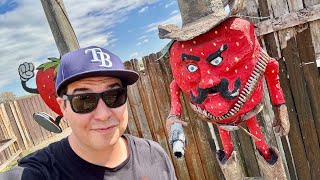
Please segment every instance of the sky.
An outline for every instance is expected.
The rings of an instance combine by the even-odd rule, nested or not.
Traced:
[[[118,55],[124,61],[135,58],[140,59],[144,56],[160,51],[170,40],[158,39],[158,33],[157,29],[158,25],[171,24],[175,24],[181,27],[181,18],[176,0],[80,0],[64,0],[64,5],[80,45],[80,47],[86,47],[92,45],[103,47]],[[32,62],[37,67],[43,63],[48,62],[47,58],[60,56],[50,29],[40,0],[0,0],[0,53],[1,57],[0,62],[0,93],[5,92],[13,92],[17,97],[30,94],[23,90],[19,76],[18,69],[19,65],[25,62]],[[27,82],[27,86],[31,88],[36,88],[35,76]]]

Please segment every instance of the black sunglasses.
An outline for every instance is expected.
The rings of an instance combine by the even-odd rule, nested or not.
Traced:
[[[63,95],[62,99],[67,100],[69,100],[71,105],[72,110],[76,113],[87,113],[91,112],[97,107],[99,99],[102,98],[107,107],[112,108],[116,108],[121,106],[126,103],[127,99],[127,88],[121,87],[122,88],[112,89],[108,90],[101,93],[89,93],[70,95]]]

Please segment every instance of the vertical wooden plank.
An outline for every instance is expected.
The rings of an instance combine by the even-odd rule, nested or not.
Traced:
[[[305,150],[308,160],[312,179],[317,178],[315,177],[320,177],[319,171],[320,163],[319,159],[320,153],[319,143],[318,141],[317,134],[314,128],[315,125],[310,104],[310,100],[308,96],[306,87],[305,86],[304,77],[298,72],[301,72],[299,54],[291,52],[297,52],[297,43],[294,38],[287,42],[287,47],[282,50],[285,61],[289,75],[289,80],[294,98],[295,104],[297,111],[299,122],[301,129],[304,142]]]
[[[23,139],[24,136],[25,140],[22,142],[26,143],[24,145],[26,149],[28,149],[30,145],[31,141],[31,139],[27,130],[24,119],[23,118],[19,105],[17,101],[14,101],[14,105],[17,112],[19,118],[19,122],[17,122],[17,124],[19,123],[21,127],[21,129],[19,129],[20,133]]]
[[[2,120],[2,117],[0,117],[0,139],[2,140],[7,139],[5,133],[4,134],[5,129],[4,124]],[[6,150],[0,153],[0,164],[1,164],[7,160],[8,150]],[[1,146],[3,144],[0,144],[0,148]],[[1,115],[1,110],[0,113]]]
[[[25,144],[27,144],[26,138],[25,138],[24,134],[21,134],[22,128],[19,122],[19,117],[17,113],[16,109],[13,102],[9,102],[10,107],[13,115],[15,117],[12,119],[10,119],[10,122],[12,127],[14,131],[15,137],[17,138],[18,148],[16,149],[26,149]]]
[[[7,111],[11,108],[7,106],[9,105],[7,104],[1,104],[1,108],[3,120],[6,131],[7,132],[4,132],[6,136],[6,138],[13,138],[15,137],[13,129],[10,123],[10,117],[11,113]],[[16,153],[16,148],[11,146],[9,146],[10,153],[8,154],[12,155],[15,151]]]
[[[138,87],[136,83],[132,85],[131,85],[128,90],[128,97],[130,104],[133,116],[136,121],[136,124],[138,131],[142,131],[141,132],[142,137],[151,140],[153,140],[149,127],[149,124],[147,120],[141,99]],[[133,69],[132,65],[129,61],[126,66],[127,67],[131,69]]]
[[[147,59],[148,65],[147,63],[147,68],[149,72],[149,74],[153,74],[150,77],[152,83],[152,87],[154,90],[157,104],[160,111],[160,115],[164,126],[165,125],[165,121],[170,111],[170,100],[166,90],[163,85],[165,83],[163,79],[162,74],[160,71],[160,67],[159,62],[155,61],[157,58],[156,54],[151,54]],[[187,136],[192,138],[188,138],[188,149],[186,153],[186,160],[189,172],[191,179],[204,179],[203,166],[202,168],[201,162],[196,144],[193,133],[191,128],[187,128],[185,133],[193,136]],[[191,173],[193,172],[198,172],[196,173]],[[187,131],[190,130],[190,132]]]
[[[34,145],[38,145],[41,141],[40,137],[39,136],[39,131],[41,134],[41,131],[39,125],[34,121],[32,116],[33,112],[33,110],[30,97],[23,100],[24,107],[26,112],[25,112],[27,124],[29,124],[29,131],[31,134],[32,139],[34,143]],[[32,108],[31,110],[29,109]]]
[[[139,132],[136,126],[136,124],[132,113],[131,106],[128,102],[128,133],[130,133],[130,134],[138,137],[142,137],[139,134]]]
[[[147,64],[149,63],[147,59],[149,57],[145,57],[144,56],[143,61],[145,68],[144,74],[140,76],[142,89],[145,94],[145,104],[143,100],[144,108],[146,109],[145,112],[151,112],[146,114],[148,119],[150,118],[150,119],[153,123],[156,136],[159,143],[166,151],[169,154],[172,161],[175,167],[176,172],[178,180],[179,179],[190,179],[190,175],[189,175],[185,160],[184,158],[178,159],[178,160],[174,158],[172,152],[169,147],[164,124],[163,126],[162,121],[156,101],[154,93],[154,88],[153,88],[151,83],[150,76],[154,76],[148,72],[149,65]]]
[[[26,111],[25,100],[26,99],[20,99],[18,102],[18,104],[20,108],[23,118],[23,120],[26,126],[27,130],[27,131],[24,133],[29,134],[30,140],[31,138],[31,144],[32,142],[31,146],[34,146],[36,144],[34,136],[34,130],[33,132],[32,127],[29,121],[28,112]]]
[[[305,153],[301,130],[298,118],[293,96],[290,87],[288,77],[287,69],[284,60],[281,56],[280,46],[277,33],[272,33],[264,36],[264,44],[269,55],[274,58],[279,59],[279,67],[280,65],[279,74],[281,86],[285,95],[286,103],[288,110],[290,122],[291,127],[289,135],[290,143],[290,147],[285,143],[284,147],[289,149],[285,149],[286,157],[291,157],[291,152],[293,157],[291,160],[287,158],[287,162],[289,169],[291,179],[311,179],[310,172],[308,165],[308,161]],[[283,14],[288,12],[288,7],[286,3],[278,5],[276,4],[272,6],[270,1],[259,0],[259,4],[261,16],[266,16],[277,17]],[[272,10],[274,6],[283,8],[283,10],[279,10],[279,8],[275,8],[279,11],[273,12]],[[287,11],[282,13],[281,11]],[[273,0],[273,5],[275,2]]]
[[[319,102],[320,96],[320,78],[318,69],[316,65],[315,56],[315,52],[313,47],[311,35],[310,28],[306,28],[308,29],[303,29],[302,31],[298,31],[297,36],[297,42],[299,50],[300,58],[302,62],[301,63],[302,68],[305,79],[308,94],[309,94],[312,112],[315,122],[315,129],[317,132],[318,138],[320,141],[320,100]],[[320,30],[319,33],[320,35]]]

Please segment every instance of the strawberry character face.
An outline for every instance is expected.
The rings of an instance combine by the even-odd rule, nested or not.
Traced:
[[[63,116],[59,106],[56,100],[57,96],[55,89],[55,82],[57,70],[59,66],[60,62],[60,59],[54,58],[50,58],[48,59],[52,62],[41,64],[37,69],[38,71],[36,77],[36,83],[38,91],[41,97],[46,104],[50,109],[56,113],[61,116]]]
[[[257,56],[260,54],[260,46],[254,33],[254,29],[253,24],[245,20],[238,18],[229,18],[218,26],[210,31],[191,40],[185,41],[176,41],[172,46],[170,50],[170,61],[174,78],[181,90],[188,94],[194,109],[200,109],[206,113],[210,113],[210,117],[222,117],[234,108],[238,101],[240,92],[243,91],[245,86],[249,79],[258,60]],[[251,96],[236,114],[233,118],[251,110],[262,100],[261,80]],[[228,121],[228,118],[219,118],[224,121]]]

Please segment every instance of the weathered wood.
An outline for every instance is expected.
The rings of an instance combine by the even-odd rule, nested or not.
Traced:
[[[27,128],[25,124],[25,122],[22,115],[19,105],[17,101],[14,101],[14,105],[17,112],[19,118],[17,123],[19,123],[21,127],[21,131],[19,128],[20,133],[22,137],[25,137],[24,145],[27,150],[32,143],[30,136],[27,130]]]
[[[17,138],[15,137],[14,137],[9,141],[0,146],[0,153],[11,145],[13,145],[16,140],[17,142]]]
[[[77,40],[77,38],[69,20],[63,2],[63,0],[41,0],[42,5],[55,40],[57,46],[59,50],[61,56],[66,53],[73,50],[79,49],[79,44]]]
[[[17,152],[10,157],[10,159],[9,159],[5,162],[0,165],[0,170],[4,169],[4,168],[17,158],[22,152],[22,150],[18,150]]]
[[[23,113],[24,114],[25,114],[24,118],[25,120],[25,124],[27,125],[29,133],[33,143],[33,145],[37,145],[39,142],[38,140],[36,131],[40,129],[36,129],[33,124],[31,114],[28,109],[29,105],[27,103],[28,99],[31,99],[29,98],[25,99],[21,99],[20,103],[22,104],[20,106]]]
[[[27,141],[25,136],[23,136],[25,135],[20,133],[22,132],[23,134],[22,128],[19,122],[19,118],[14,105],[13,102],[9,102],[10,107],[12,111],[14,117],[15,118],[11,119],[11,125],[13,128],[15,136],[17,139],[17,140],[19,147],[25,149],[25,144],[27,144]]]
[[[6,136],[6,138],[11,138],[15,137],[13,128],[12,127],[10,122],[10,118],[9,115],[12,115],[7,111],[11,108],[7,106],[9,105],[1,104],[1,108],[2,112],[4,125],[6,129],[6,131],[4,132]],[[15,146],[11,146],[9,147],[10,151],[9,152],[10,154],[17,151],[17,148]]]
[[[153,138],[150,131],[148,122],[144,111],[143,104],[141,103],[141,99],[139,91],[137,84],[134,84],[129,87],[128,96],[133,116],[136,122],[136,124],[138,131],[140,131],[142,136],[141,137],[151,140],[153,140]],[[132,69],[132,66],[130,62],[126,63],[129,65],[131,65],[130,69]]]
[[[274,32],[286,29],[287,28],[292,27],[306,23],[314,21],[320,19],[320,5],[316,5],[311,7],[300,10],[297,12],[286,14],[280,17],[267,20],[256,24],[257,27],[256,32],[257,35],[260,36]]]
[[[128,128],[128,133],[129,133],[135,136],[140,137],[142,137],[138,134],[141,132],[137,130],[139,129],[137,129],[135,121],[132,113],[131,106],[132,105],[128,104],[128,125],[127,130]]]
[[[216,150],[213,144],[213,140],[210,134],[210,131],[208,127],[206,122],[197,116],[190,106],[190,102],[188,98],[184,92],[182,97],[183,107],[183,112],[185,120],[188,122],[188,126],[184,128],[186,134],[188,138],[188,142],[186,155],[187,157],[189,152],[193,154],[189,155],[193,159],[198,158],[192,153],[197,153],[199,156],[201,165],[197,166],[202,167],[205,179],[218,179],[223,177],[223,175],[218,164],[215,157],[216,153]],[[195,141],[190,144],[190,140]],[[211,143],[212,146],[210,146],[210,141]],[[196,168],[194,171],[197,172]],[[194,147],[192,146],[194,143]],[[188,166],[189,172],[190,170]],[[196,179],[198,178],[200,177],[196,177]],[[196,163],[198,162],[193,162]]]
[[[320,78],[318,69],[316,65],[315,58],[315,53],[312,42],[310,28],[306,28],[308,29],[303,29],[302,31],[297,33],[297,42],[300,54],[301,64],[301,65],[305,79],[308,94],[310,98],[312,113],[315,123],[315,128],[317,131],[318,138],[320,141],[320,100],[319,102],[320,96]]]
[[[286,48],[282,50],[288,72],[289,72],[289,79],[297,111],[300,126],[304,142],[305,149],[309,164],[312,179],[320,176],[318,169],[320,166],[320,161],[315,161],[316,159],[320,159],[320,152],[319,144],[316,132],[314,128],[315,124],[314,123],[314,119],[312,116],[310,101],[305,85],[304,78],[301,74],[301,69],[299,59],[299,54],[291,52],[297,52],[297,43],[295,39],[291,39],[286,43],[288,44]]]
[[[145,97],[148,103],[149,104],[144,104],[145,110],[147,106],[149,106],[148,108],[151,112],[149,117],[153,122],[153,126],[154,124],[155,131],[158,136],[157,140],[162,146],[170,156],[176,168],[177,177],[180,179],[190,179],[190,175],[187,168],[186,163],[184,158],[178,159],[180,160],[175,159],[169,147],[168,142],[168,138],[166,132],[165,127],[162,123],[163,119],[161,119],[161,117],[155,96],[154,88],[153,88],[151,80],[152,75],[150,73],[148,69],[149,68],[148,64],[149,60],[149,57],[145,57],[144,56],[143,61],[145,67],[145,71],[144,76],[142,74],[141,78],[143,85],[143,92],[144,90],[146,96]],[[148,112],[147,109],[146,112]]]

